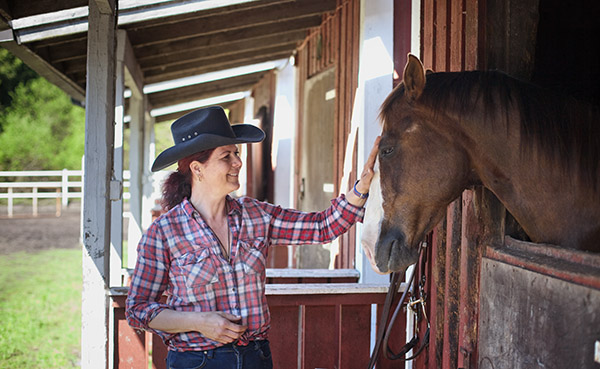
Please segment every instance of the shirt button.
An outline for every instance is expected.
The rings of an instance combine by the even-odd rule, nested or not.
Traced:
[[[236,288],[232,288],[232,292],[235,293],[236,292]]]

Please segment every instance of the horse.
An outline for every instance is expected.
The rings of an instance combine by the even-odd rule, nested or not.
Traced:
[[[381,106],[380,116],[383,126],[378,156],[383,213],[375,250],[365,250],[380,273],[402,271],[417,261],[420,241],[443,218],[447,206],[466,189],[481,185],[489,189],[513,216],[533,242],[546,243],[574,249],[600,252],[600,115],[598,107],[580,102],[514,78],[500,71],[426,72],[418,58],[410,54],[401,82],[389,95]]]

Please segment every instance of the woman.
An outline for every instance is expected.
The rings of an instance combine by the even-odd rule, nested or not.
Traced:
[[[307,213],[286,209],[245,197],[236,200],[227,195],[239,188],[239,174],[242,163],[239,157],[236,144],[258,142],[264,140],[264,132],[257,127],[243,124],[231,126],[221,107],[210,107],[192,112],[175,121],[171,128],[175,145],[161,153],[154,162],[152,170],[157,171],[177,162],[179,167],[163,184],[163,205],[168,211],[151,224],[138,246],[138,257],[127,300],[126,316],[131,327],[149,330],[161,336],[169,348],[167,368],[272,368],[268,337],[270,318],[265,295],[265,262],[269,246],[330,242],[345,232],[357,221],[362,221],[364,204],[373,174],[373,166],[377,152],[377,141],[359,179],[350,194],[333,199],[331,206],[323,212]],[[166,303],[160,300],[163,293],[167,295]]]

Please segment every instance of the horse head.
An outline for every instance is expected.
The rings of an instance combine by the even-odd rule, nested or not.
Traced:
[[[384,125],[379,150],[380,182],[383,202],[383,219],[380,224],[379,236],[375,248],[375,262],[379,272],[403,271],[406,267],[417,261],[419,244],[425,236],[443,217],[447,205],[455,199],[469,183],[470,167],[468,157],[463,149],[444,133],[433,128],[436,124],[445,125],[444,120],[451,118],[436,114],[418,101],[425,88],[426,76],[423,66],[416,57],[409,55],[409,60],[404,71],[403,83],[399,84],[382,105],[381,116]]]

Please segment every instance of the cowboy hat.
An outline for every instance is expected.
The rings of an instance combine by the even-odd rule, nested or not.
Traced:
[[[264,139],[265,133],[259,128],[249,124],[241,124],[231,125],[223,109],[219,106],[213,106],[191,112],[179,118],[172,123],[171,130],[174,142],[174,146],[166,149],[157,156],[151,168],[153,172],[161,170],[190,155],[203,151],[226,145],[259,142]]]

